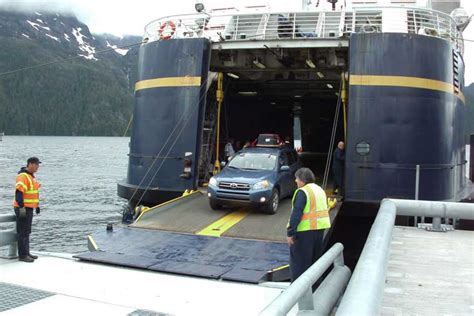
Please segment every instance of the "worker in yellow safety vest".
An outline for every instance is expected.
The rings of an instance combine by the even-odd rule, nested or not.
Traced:
[[[323,243],[324,231],[331,226],[327,203],[327,198],[323,189],[319,186],[315,184],[315,177],[312,171],[307,168],[300,168],[295,174],[297,187],[292,200],[292,210],[287,229],[287,240],[290,250],[290,271],[292,281],[296,280],[303,273],[319,258],[323,250]]]
[[[18,248],[19,260],[25,262],[32,262],[39,257],[30,254],[29,242],[29,238],[31,231],[33,212],[35,209],[37,215],[40,214],[39,199],[39,191],[41,184],[36,179],[34,175],[39,169],[40,160],[36,157],[32,157],[27,160],[27,166],[21,168],[16,177],[15,193],[15,197],[13,204],[17,222],[18,244]]]

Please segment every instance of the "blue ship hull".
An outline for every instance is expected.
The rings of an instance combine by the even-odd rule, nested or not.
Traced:
[[[183,191],[197,186],[197,171],[200,133],[206,99],[206,85],[210,54],[210,42],[204,39],[185,40],[156,41],[141,46],[139,58],[138,81],[135,92],[135,104],[127,178],[118,184],[118,195],[129,200],[153,205],[181,195]],[[186,177],[182,177],[185,157],[190,159],[191,172]]]
[[[461,56],[456,56],[449,42],[437,38],[417,35],[397,34],[356,34],[351,37],[350,46],[350,64],[348,118],[348,136],[346,158],[346,199],[357,201],[379,201],[386,197],[415,198],[416,165],[420,165],[419,199],[432,200],[460,200],[459,194],[466,186],[465,161],[465,148],[466,140],[464,130],[465,103],[462,91],[464,84],[464,64]],[[359,154],[356,149],[358,144],[361,152],[370,145],[369,154]]]
[[[349,50],[349,81],[347,111],[347,134],[345,176],[345,200],[363,202],[377,202],[386,197],[415,198],[416,165],[420,165],[419,199],[431,200],[460,200],[460,194],[466,185],[465,162],[465,139],[464,128],[465,102],[462,92],[464,85],[464,65],[462,57],[454,51],[452,45],[443,39],[413,34],[373,33],[351,35]],[[186,189],[196,189],[199,151],[206,103],[206,88],[211,55],[210,42],[205,39],[180,39],[152,42],[141,46],[139,65],[139,80],[136,91],[136,99],[127,178],[117,186],[120,197],[145,204],[156,204],[182,194]],[[190,158],[191,171],[183,178],[184,162]]]

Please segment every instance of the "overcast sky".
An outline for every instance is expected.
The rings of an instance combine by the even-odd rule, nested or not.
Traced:
[[[137,35],[142,35],[144,26],[150,21],[167,15],[194,12],[195,0],[73,0],[0,0],[0,5],[37,7],[41,9],[48,7],[72,11],[77,15],[79,19],[88,25],[93,33],[110,33],[118,35],[132,34]],[[245,2],[253,4],[270,4],[271,8],[277,10],[301,9],[301,0],[203,0],[207,8],[217,7],[232,6],[232,3],[238,3],[241,7]],[[464,59],[466,63],[466,86],[474,81],[474,42],[465,41],[465,50]],[[474,20],[464,32],[464,38],[474,40]],[[462,4],[470,14],[474,13],[474,0],[461,0]],[[321,0],[321,4],[326,4],[326,0]]]

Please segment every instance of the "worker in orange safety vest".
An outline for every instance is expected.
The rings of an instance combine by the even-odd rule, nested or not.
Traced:
[[[39,257],[30,254],[29,240],[31,232],[33,213],[35,209],[36,214],[40,214],[39,199],[39,191],[41,184],[36,179],[34,174],[38,171],[41,161],[36,157],[32,157],[27,160],[27,166],[20,169],[16,178],[15,193],[15,197],[13,204],[17,222],[18,244],[18,248],[19,260],[25,262],[32,262]]]

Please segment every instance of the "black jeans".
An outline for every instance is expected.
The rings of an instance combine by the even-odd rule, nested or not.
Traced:
[[[26,217],[20,217],[19,212],[19,208],[15,208],[16,220],[17,225],[18,243],[18,253],[20,258],[23,258],[29,255],[30,251],[29,246],[29,237],[31,233],[32,222],[33,216],[33,208],[26,208]]]

